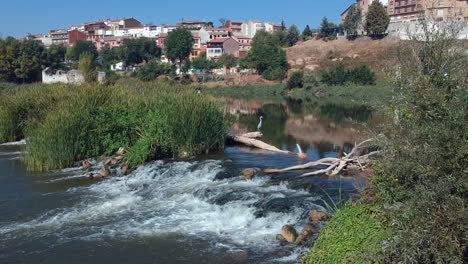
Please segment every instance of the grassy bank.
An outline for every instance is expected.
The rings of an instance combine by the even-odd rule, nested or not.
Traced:
[[[125,155],[125,160],[133,166],[155,158],[192,156],[221,148],[224,143],[225,127],[223,114],[219,106],[190,88],[160,83],[146,83],[135,81],[126,81],[110,86],[101,86],[94,84],[78,86],[37,84],[2,92],[0,102],[0,142],[28,138],[26,163],[31,170],[40,171],[70,166],[76,160],[102,155],[110,155],[120,147],[124,147],[128,150]]]
[[[389,103],[393,95],[393,88],[387,84],[369,85],[353,85],[331,86],[322,85],[314,86],[305,82],[304,88],[298,89],[294,89],[288,94],[289,98],[302,101],[311,104],[343,104],[367,105],[375,108],[379,108],[384,105]],[[214,87],[210,88],[203,88],[210,94],[217,97],[227,97],[239,99],[245,99],[268,100],[282,103],[286,102],[283,92],[285,88],[286,84],[278,84],[274,85],[259,85]]]
[[[302,264],[325,263],[374,263],[378,262],[384,241],[388,236],[382,223],[381,209],[376,205],[366,205],[359,203],[348,202],[345,206],[337,211],[331,220],[320,233],[319,237],[315,243],[315,245],[302,259]]]

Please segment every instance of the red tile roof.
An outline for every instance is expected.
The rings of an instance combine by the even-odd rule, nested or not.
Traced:
[[[211,43],[223,43],[230,38],[216,38],[208,42]]]

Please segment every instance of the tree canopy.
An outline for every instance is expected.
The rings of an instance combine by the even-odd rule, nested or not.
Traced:
[[[254,68],[267,79],[283,79],[286,72],[289,66],[287,62],[286,54],[278,42],[274,35],[264,31],[259,31],[253,39],[251,49],[246,56],[241,61],[241,66],[245,68]]]
[[[125,39],[123,45],[120,49],[120,59],[122,59],[126,65],[133,65],[138,64],[144,62],[148,62],[154,58],[159,58],[161,55],[161,49],[159,48],[154,40],[146,38],[142,38],[138,39]],[[111,56],[113,54],[106,54]]]
[[[309,25],[306,25],[306,26],[302,33],[302,37],[304,40],[309,37],[312,37],[313,35],[313,34],[312,30],[311,30]]]
[[[288,45],[290,47],[295,45],[299,40],[300,35],[299,30],[296,25],[292,24],[288,30],[288,33],[286,37]]]
[[[66,57],[68,60],[75,61],[79,61],[81,55],[85,53],[90,54],[95,58],[93,59],[97,58],[98,52],[96,47],[93,42],[82,40],[78,40],[75,44],[67,49]]]
[[[390,22],[389,16],[386,10],[382,4],[378,1],[373,1],[369,7],[368,12],[366,16],[365,28],[368,33],[373,36],[384,34],[387,29]]]
[[[206,53],[204,52],[197,57],[193,59],[192,60],[192,68],[196,70],[203,71],[201,72],[209,71],[214,68],[212,67],[214,66],[212,62],[206,58]]]
[[[218,60],[218,63],[223,66],[229,69],[233,67],[237,66],[238,62],[237,58],[230,54],[226,54],[221,55]]]
[[[165,49],[165,54],[169,60],[170,60],[174,63],[178,60],[180,66],[189,56],[191,52],[194,41],[193,37],[191,33],[188,29],[182,28],[178,28],[173,31],[169,33],[164,43]]]
[[[357,30],[362,20],[362,14],[361,9],[358,4],[353,4],[348,11],[348,12],[344,21],[343,26],[346,31],[347,35],[357,35]]]

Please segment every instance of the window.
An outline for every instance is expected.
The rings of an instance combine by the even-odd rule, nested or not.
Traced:
[[[444,12],[444,9],[438,9],[437,12],[437,16],[443,16]]]

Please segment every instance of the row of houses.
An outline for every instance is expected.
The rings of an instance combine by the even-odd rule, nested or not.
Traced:
[[[363,18],[364,19],[370,5],[374,1],[380,1],[386,9],[392,23],[418,20],[422,16],[430,17],[440,21],[444,21],[450,18],[461,21],[468,21],[468,0],[356,0],[355,4],[360,7],[364,15]],[[350,7],[348,7],[341,15],[341,21],[344,22]]]
[[[33,35],[29,36],[41,41],[45,46],[56,45],[73,45],[79,40],[85,40],[93,42],[99,50],[106,46],[111,47],[117,47],[123,44],[124,40],[128,38],[149,38],[154,40],[160,48],[164,49],[164,42],[170,32],[178,28],[185,28],[191,31],[194,41],[193,49],[191,54],[191,58],[199,56],[202,52],[206,52],[208,59],[214,59],[226,53],[239,57],[243,57],[250,49],[252,39],[258,31],[263,30],[270,32],[274,32],[281,29],[281,24],[275,23],[263,23],[258,20],[244,21],[234,21],[228,20],[223,27],[213,27],[212,23],[199,20],[185,20],[181,21],[175,25],[163,25],[143,24],[133,17],[127,18],[99,20],[71,26],[67,29],[55,29],[51,30],[45,35]]]

